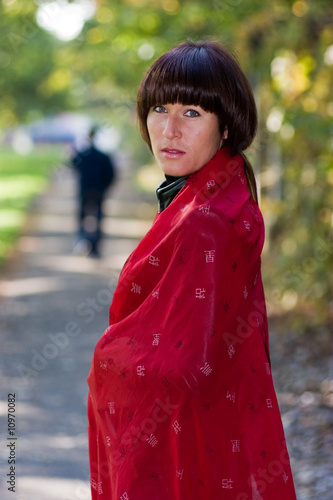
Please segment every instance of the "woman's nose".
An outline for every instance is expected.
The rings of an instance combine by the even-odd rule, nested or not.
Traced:
[[[181,135],[180,125],[176,117],[170,116],[170,114],[167,118],[163,132],[163,134],[166,138],[171,139],[177,137]]]

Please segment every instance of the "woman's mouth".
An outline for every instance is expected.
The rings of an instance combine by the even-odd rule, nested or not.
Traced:
[[[165,148],[161,150],[162,154],[167,158],[172,159],[177,159],[183,156],[185,153],[184,151],[173,148]]]

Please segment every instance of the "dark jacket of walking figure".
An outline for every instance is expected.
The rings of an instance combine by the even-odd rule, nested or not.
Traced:
[[[99,246],[102,234],[101,227],[101,223],[103,216],[102,205],[107,190],[115,180],[115,168],[112,159],[107,155],[96,148],[92,142],[96,131],[92,131],[89,135],[92,144],[86,149],[76,154],[71,161],[73,166],[77,171],[79,175],[79,193],[78,222],[79,226],[78,237],[77,250],[95,256],[99,256]]]

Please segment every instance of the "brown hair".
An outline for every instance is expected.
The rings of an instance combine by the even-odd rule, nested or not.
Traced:
[[[137,97],[137,110],[142,137],[151,149],[151,144],[147,126],[147,118],[150,108],[158,105],[180,103],[187,105],[199,105],[207,112],[215,113],[218,118],[221,136],[228,129],[228,137],[224,141],[223,146],[229,147],[231,155],[241,154],[244,159],[244,165],[249,191],[257,202],[257,194],[255,176],[251,165],[243,152],[252,142],[255,136],[257,128],[257,110],[251,86],[236,60],[231,54],[218,43],[213,41],[203,41],[197,42],[187,41],[172,49],[160,57],[147,72],[140,85]]]

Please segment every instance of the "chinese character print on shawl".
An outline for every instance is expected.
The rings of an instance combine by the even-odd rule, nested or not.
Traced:
[[[127,261],[121,273],[110,309],[110,324],[97,344],[88,379],[90,390],[88,401],[91,486],[93,500],[295,500],[294,487],[278,405],[273,385],[269,358],[266,314],[260,267],[260,259],[264,238],[263,220],[257,205],[249,194],[241,156],[230,157],[224,147],[203,168],[188,177],[185,185],[167,208],[157,216],[151,228]]]

